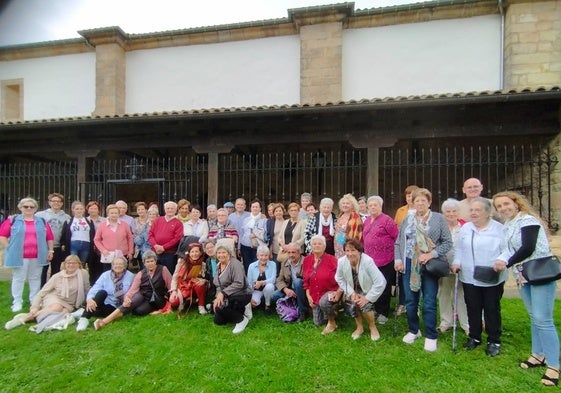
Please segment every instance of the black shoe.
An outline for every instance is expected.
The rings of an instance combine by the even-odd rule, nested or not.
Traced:
[[[464,348],[467,350],[472,350],[474,349],[481,344],[481,342],[475,339],[471,338],[469,338],[467,342],[464,344]]]
[[[500,354],[500,344],[494,343],[488,343],[487,346],[486,350],[486,354],[491,357],[492,357],[496,356]]]
[[[306,313],[300,313],[300,314],[297,320],[298,323],[304,322],[307,318],[307,317]]]

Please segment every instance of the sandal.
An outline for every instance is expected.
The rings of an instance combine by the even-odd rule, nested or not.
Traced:
[[[337,325],[333,325],[327,324],[327,325],[321,333],[322,335],[326,335],[331,333],[335,331],[337,329]]]
[[[551,367],[547,367],[547,370],[552,370],[556,372],[557,374],[557,378],[551,377],[546,374],[542,375],[541,379],[541,383],[545,386],[550,387],[557,386],[559,381],[559,369],[558,369]]]
[[[522,361],[519,366],[523,369],[527,369],[546,366],[545,359],[546,358],[540,359],[532,354],[528,360]],[[537,363],[530,360],[534,359]]]
[[[101,330],[105,325],[105,324],[102,319],[96,319],[94,322],[94,329],[97,330]]]

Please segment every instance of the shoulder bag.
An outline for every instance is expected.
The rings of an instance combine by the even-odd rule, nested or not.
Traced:
[[[558,257],[554,255],[550,256],[531,260],[523,263],[520,269],[522,275],[527,282],[532,285],[541,285],[561,279],[561,263]]]
[[[479,266],[475,265],[475,258],[473,242],[474,236],[474,232],[472,232],[471,243],[472,256],[472,260],[474,265],[474,269],[473,278],[481,282],[489,284],[497,284],[499,279],[499,273],[495,271],[493,267],[485,266]]]

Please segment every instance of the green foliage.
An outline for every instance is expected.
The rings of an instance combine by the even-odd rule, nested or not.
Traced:
[[[402,336],[407,332],[405,315],[399,317],[399,336],[393,337],[393,317],[385,326],[378,326],[382,337],[378,342],[371,342],[367,333],[353,342],[354,321],[342,315],[338,317],[339,330],[328,336],[322,336],[312,322],[284,324],[274,315],[266,317],[259,311],[241,335],[231,334],[232,326],[215,326],[211,315],[199,316],[194,309],[184,320],[178,320],[174,314],[142,317],[129,316],[117,321],[98,332],[93,329],[93,320],[86,332],[75,332],[75,324],[65,331],[46,332],[38,335],[22,327],[2,332],[0,352],[0,392],[11,392],[227,392],[432,392],[533,391],[540,386],[539,378],[543,370],[522,370],[517,365],[530,354],[530,338],[529,321],[520,299],[503,299],[503,342],[501,354],[495,358],[486,357],[483,345],[469,353],[462,348],[466,338],[462,330],[458,328],[458,352],[452,353],[452,331],[440,335],[436,354],[423,351],[423,338],[410,346],[401,342]],[[10,311],[9,282],[0,282],[0,320],[4,323],[13,315]],[[561,320],[561,312],[557,302],[556,319]]]

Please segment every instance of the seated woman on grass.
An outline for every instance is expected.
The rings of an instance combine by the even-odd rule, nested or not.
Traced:
[[[102,319],[97,319],[94,323],[94,328],[99,331],[106,325],[126,314],[132,313],[136,315],[142,316],[159,311],[165,304],[159,304],[151,300],[155,291],[159,298],[165,300],[165,296],[170,289],[172,276],[166,267],[162,265],[157,265],[157,256],[152,250],[144,252],[143,257],[144,269],[137,273],[129,290],[124,297],[123,304],[115,309],[111,314]]]
[[[73,311],[78,308],[84,303],[86,294],[90,288],[88,272],[83,268],[79,258],[75,255],[69,255],[65,260],[59,273],[54,274],[34,298],[29,313],[19,314],[15,316],[12,320],[6,323],[5,328],[9,330],[26,323],[35,320],[39,323],[35,330],[38,333],[52,325],[62,320]]]
[[[135,277],[133,273],[127,270],[127,261],[122,257],[117,257],[113,260],[111,270],[103,273],[91,288],[86,297],[86,308],[77,323],[76,331],[85,331],[89,324],[89,318],[94,316],[103,318],[111,314],[118,306],[122,305],[125,295],[129,290]]]
[[[270,251],[268,247],[264,245],[260,245],[257,250],[257,260],[249,265],[248,272],[248,281],[252,290],[251,307],[258,307],[261,303],[263,297],[265,301],[265,307],[264,311],[265,315],[270,315],[271,297],[275,290],[276,268],[276,262],[269,260],[269,255]]]

